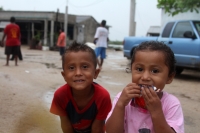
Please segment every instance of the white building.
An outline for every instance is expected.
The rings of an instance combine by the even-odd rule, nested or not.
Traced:
[[[182,13],[180,13],[174,16],[170,15],[167,13],[166,14],[164,9],[162,9],[161,14],[161,28],[162,30],[164,26],[167,22],[177,20],[200,20],[200,8],[199,11],[198,9],[199,13],[196,13],[196,11],[190,12],[190,11]]]

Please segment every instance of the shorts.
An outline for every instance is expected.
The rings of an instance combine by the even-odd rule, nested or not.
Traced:
[[[65,47],[60,47],[59,49],[61,57],[63,55],[65,51]]]
[[[96,47],[95,52],[97,58],[100,56],[101,59],[105,59],[106,57],[106,48],[104,47]]]
[[[5,55],[12,55],[10,54],[14,55],[18,55],[20,51],[20,45],[16,45],[18,46],[6,46],[5,49]]]

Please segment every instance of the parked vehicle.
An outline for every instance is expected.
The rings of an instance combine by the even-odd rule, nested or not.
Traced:
[[[94,50],[95,50],[96,46],[94,43],[90,42],[86,42],[85,45],[88,45],[90,47]]]
[[[176,73],[179,74],[186,68],[195,69],[200,69],[200,21],[196,20],[179,20],[177,21],[172,21],[167,23],[164,27],[159,37],[125,37],[124,40],[124,51],[123,49],[124,56],[130,59],[132,55],[134,48],[142,42],[147,41],[159,41],[164,43],[170,47],[173,51],[174,52],[177,63],[176,64]]]

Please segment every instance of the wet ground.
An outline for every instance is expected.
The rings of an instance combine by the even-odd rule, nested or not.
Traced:
[[[4,48],[0,48],[0,119],[0,133],[56,133],[61,132],[60,125],[58,117],[49,113],[49,108],[54,92],[57,88],[65,83],[60,73],[62,68],[60,57],[58,51],[50,51],[30,50],[27,46],[22,46],[23,61],[19,61],[19,66],[14,66],[14,62],[10,60],[10,67],[3,66],[5,62]],[[185,133],[198,133],[200,129],[199,125],[200,121],[200,109],[199,105],[200,101],[200,71],[195,71],[187,70],[175,78],[172,84],[166,86],[165,90],[177,96],[181,102],[183,108],[185,120]],[[131,74],[125,71],[129,62],[123,55],[122,51],[116,51],[113,49],[107,49],[107,58],[104,63],[103,69],[95,81],[105,87],[110,93],[112,99],[119,92],[131,81]]]

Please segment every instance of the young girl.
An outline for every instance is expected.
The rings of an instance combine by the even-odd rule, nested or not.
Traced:
[[[132,83],[129,83],[115,98],[113,102],[113,107],[107,118],[106,129],[107,133],[170,133],[184,133],[184,121],[182,109],[179,100],[174,96],[168,93],[163,91],[165,84],[170,84],[175,76],[175,61],[174,54],[170,48],[164,44],[159,42],[152,41],[150,42],[144,42],[135,48],[132,58],[131,62],[132,78]]]

